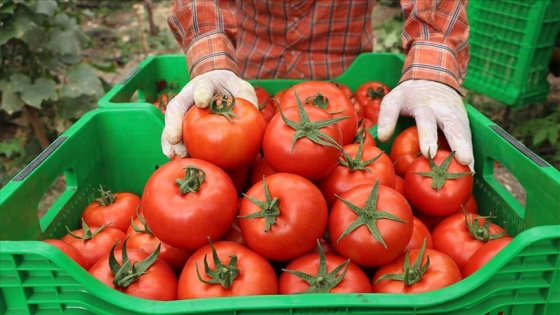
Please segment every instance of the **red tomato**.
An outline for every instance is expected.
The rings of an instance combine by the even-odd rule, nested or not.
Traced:
[[[228,175],[232,181],[235,187],[238,194],[239,195],[241,195],[246,189],[249,183],[249,165],[245,165],[237,169],[229,170],[225,170]]]
[[[192,106],[184,117],[183,124],[183,139],[190,157],[203,159],[216,165],[225,170],[233,170],[249,165],[260,150],[266,124],[264,117],[255,106],[248,101],[240,98],[222,96],[222,98],[213,100],[207,108]]]
[[[278,92],[274,94],[272,98],[276,100],[279,103],[283,97],[285,93],[288,89],[287,87],[286,89],[282,89],[278,91]]]
[[[404,185],[404,180],[401,176],[397,175],[395,175],[395,190],[400,193],[404,196],[405,196]]]
[[[439,150],[433,159],[433,163],[426,158],[421,156],[414,160],[408,168],[404,178],[404,186],[407,199],[414,208],[423,213],[430,216],[441,217],[449,215],[456,212],[461,209],[461,205],[465,204],[472,194],[473,186],[473,176],[468,166],[460,163],[455,159],[453,153],[445,150]],[[457,178],[453,177],[461,176]]]
[[[263,176],[269,176],[275,173],[275,172],[263,156],[259,154],[250,166],[250,178],[249,182],[250,186],[254,185],[254,184],[263,179]]]
[[[136,210],[140,204],[141,198],[132,192],[118,192],[114,193],[109,190],[104,190],[102,186],[100,189],[101,196],[89,204],[82,212],[82,218],[89,226],[101,226],[105,224],[110,224],[111,227],[119,229],[124,232],[126,232],[132,219],[136,218]]]
[[[82,254],[86,261],[86,267],[83,267],[87,270],[101,258],[109,252],[116,241],[123,241],[126,237],[125,233],[118,229],[107,226],[89,226],[82,220],[82,228],[71,231],[62,237],[61,240],[73,246]],[[116,247],[119,249],[120,245]]]
[[[220,297],[263,295],[278,294],[278,283],[276,274],[270,263],[262,256],[250,249],[235,242],[219,241],[211,245],[207,245],[194,252],[187,262],[179,278],[178,291],[178,299],[186,299]],[[208,268],[205,267],[207,262]]]
[[[431,231],[445,218],[449,216],[440,217],[436,217],[427,215],[413,208],[413,214],[425,224],[427,228]],[[454,213],[459,213],[464,214],[463,210],[468,213],[478,214],[478,207],[473,194],[471,196],[463,207],[464,208]]]
[[[376,146],[376,142],[375,140],[369,131],[373,126],[374,125],[372,121],[366,118],[360,118],[359,120],[357,132],[353,142],[358,143],[360,143],[363,138],[364,144],[369,145]]]
[[[279,294],[285,294],[312,293],[370,293],[372,288],[368,277],[360,267],[349,260],[337,254],[325,254],[321,249],[320,251],[306,254],[298,257],[291,261],[283,270],[279,278]],[[302,278],[295,273],[303,273],[307,275]]]
[[[354,112],[355,110],[358,119],[360,119],[365,118],[362,104],[358,102],[356,98],[353,95],[350,99],[351,102],[353,106]]]
[[[275,172],[286,172],[296,174],[313,181],[323,178],[336,166],[342,149],[342,135],[339,127],[335,124],[324,126],[325,122],[334,122],[333,117],[323,109],[313,106],[291,106],[279,112],[269,123],[265,131],[262,148],[265,159]]]
[[[350,259],[362,267],[375,267],[384,265],[397,258],[404,250],[411,238],[413,227],[413,218],[411,209],[406,199],[392,188],[376,183],[357,186],[345,192],[333,205],[329,214],[328,227],[329,234],[336,250],[343,256]]]
[[[235,187],[228,175],[222,169],[211,163],[200,159],[190,158],[184,158],[168,162],[157,169],[149,178],[145,186],[142,197],[142,211],[147,223],[154,234],[163,242],[171,246],[187,250],[194,250],[207,244],[207,237],[218,239],[228,231],[236,216],[238,204],[238,199]]]
[[[125,258],[123,255],[123,250],[113,250],[98,261],[89,271],[92,276],[99,280],[109,287],[129,295],[150,300],[170,301],[177,299],[177,289],[178,279],[174,272],[168,264],[161,259],[157,258],[158,251],[150,254],[138,249],[127,249]],[[133,281],[117,277],[120,271],[124,277],[134,275],[132,265],[138,269]],[[112,270],[110,262],[112,254],[120,266],[120,270],[118,269]],[[141,268],[140,261],[154,261],[145,268]],[[127,260],[131,261],[128,265],[122,263]],[[116,280],[117,284],[114,284]]]
[[[280,102],[281,109],[284,110],[292,106],[297,106],[297,102],[296,93],[302,103],[316,106],[327,111],[334,117],[347,117],[335,123],[340,127],[342,134],[342,143],[347,144],[352,142],[356,134],[358,121],[357,115],[351,102],[347,96],[335,84],[324,81],[305,81],[296,84],[287,90]]]
[[[378,293],[409,294],[429,292],[446,287],[463,279],[459,269],[453,260],[447,255],[436,250],[427,248],[423,253],[421,249],[414,249],[401,255],[399,258],[379,268],[372,279],[372,284],[373,292]],[[410,272],[415,275],[408,279],[408,285],[404,282],[405,258],[408,254]],[[377,280],[384,275],[400,275],[402,279],[387,279]],[[419,269],[426,264],[429,256],[429,265],[423,275]]]
[[[480,268],[489,263],[490,260],[513,240],[510,236],[505,236],[492,241],[485,244],[480,247],[471,257],[466,264],[462,270],[463,277],[467,277],[479,270]]]
[[[83,268],[87,270],[88,266],[88,262],[81,252],[76,248],[68,243],[63,241],[59,239],[45,239],[44,242],[52,245],[56,247],[74,261]]]
[[[326,201],[320,191],[312,182],[298,175],[287,173],[276,173],[258,182],[249,189],[242,201],[239,211],[239,224],[244,238],[249,248],[250,248],[272,261],[287,261],[310,251],[316,244],[316,240],[321,238],[326,228],[328,212]]]
[[[415,159],[422,155],[421,153],[417,129],[416,125],[413,125],[400,132],[395,138],[391,148],[390,157],[393,162],[397,175],[404,176],[408,167]],[[451,150],[441,130],[438,130],[438,149],[446,150],[450,151]]]
[[[388,86],[381,82],[375,81],[368,81],[359,86],[356,90],[355,96],[357,100],[362,106],[363,113],[363,117],[370,119],[374,124],[377,124],[379,114],[380,110],[380,105],[383,97],[392,90]]]
[[[178,274],[179,274],[191,253],[192,252],[174,247],[162,242],[154,235],[149,226],[144,223],[145,219],[141,216],[135,219],[130,225],[127,231],[128,236],[127,245],[127,249],[137,249],[145,252],[151,254],[160,246],[158,258],[168,263],[173,270]]]
[[[337,199],[336,195],[341,195],[348,190],[356,186],[363,184],[374,184],[377,180],[382,186],[395,187],[395,175],[393,166],[389,156],[377,147],[369,145],[361,145],[356,143],[352,143],[343,147],[343,152],[338,164],[327,176],[316,184],[322,192],[330,208]]]
[[[248,246],[244,239],[241,230],[239,226],[239,219],[236,218],[230,229],[224,236],[220,238],[220,240],[225,241],[230,241],[235,242],[244,246]]]
[[[276,106],[272,97],[264,88],[258,86],[254,88],[257,96],[257,100],[260,112],[261,112],[264,118],[266,123],[268,123],[272,117],[276,114]]]
[[[425,248],[433,248],[433,242],[430,230],[428,228],[419,218],[413,217],[413,231],[412,236],[405,250],[420,249],[425,240],[426,242]]]
[[[348,99],[352,98],[354,95],[354,94],[350,88],[345,84],[341,82],[336,81],[332,81],[333,84],[337,86]]]
[[[464,213],[456,213],[442,220],[435,228],[432,232],[433,243],[434,249],[442,252],[450,256],[457,264],[461,271],[463,270],[475,252],[486,243],[490,243],[507,234],[501,227],[489,221],[485,217],[474,214]]]

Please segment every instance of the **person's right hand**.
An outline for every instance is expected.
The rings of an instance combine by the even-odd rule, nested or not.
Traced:
[[[234,73],[228,70],[213,70],[198,76],[186,84],[184,88],[170,101],[166,109],[165,116],[165,125],[162,134],[161,142],[163,153],[169,158],[176,156],[185,157],[187,153],[186,147],[183,142],[182,128],[183,118],[189,109],[194,105],[204,108],[208,106],[216,94],[230,94],[236,97],[243,98],[258,106],[256,93],[252,85],[248,82],[240,78]]]

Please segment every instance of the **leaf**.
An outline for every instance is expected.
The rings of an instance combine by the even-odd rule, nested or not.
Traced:
[[[543,128],[543,129],[538,130],[538,131],[533,137],[533,146],[539,145],[540,144],[547,138],[548,130]]]
[[[77,119],[84,115],[87,112],[97,107],[97,98],[90,96],[81,96],[75,98],[67,97],[61,98],[58,104],[57,112],[61,118],[72,119]]]
[[[39,0],[41,1],[37,1],[37,5],[35,11],[38,14],[42,14],[46,15],[50,17],[55,13],[58,8],[58,3],[54,0]]]
[[[101,97],[104,92],[101,82],[94,70],[91,66],[82,63],[74,67],[67,72],[67,82],[60,91],[61,97],[76,98],[82,95],[87,95],[97,97]]]
[[[20,155],[25,152],[25,150],[19,143],[16,139],[13,138],[8,140],[3,140],[0,144],[0,155],[4,155],[8,158],[12,158],[15,155]]]
[[[548,140],[554,147],[558,141],[560,137],[560,125],[556,125],[556,126],[551,127],[548,136]]]
[[[0,105],[0,109],[4,110],[8,114],[10,115],[16,112],[21,110],[24,104],[19,98],[17,94],[18,85],[14,85],[12,81],[2,80],[0,82],[0,90],[2,93],[2,102]]]
[[[21,92],[21,99],[27,104],[40,110],[43,101],[48,100],[56,100],[57,98],[56,86],[54,81],[50,79],[46,78],[39,78],[27,89]]]
[[[49,45],[54,52],[58,54],[66,55],[80,55],[81,51],[81,48],[79,44],[73,36],[75,31],[71,30],[63,30],[56,28],[49,30]]]
[[[14,86],[12,87],[15,92],[20,92],[28,88],[31,82],[31,79],[27,76],[21,73],[15,73],[10,76],[10,83]]]

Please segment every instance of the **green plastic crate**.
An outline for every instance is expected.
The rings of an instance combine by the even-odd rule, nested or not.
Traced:
[[[469,42],[471,55],[466,78],[462,86],[490,97],[499,101],[505,105],[517,108],[522,106],[545,101],[549,92],[549,84],[547,77],[549,70],[549,63],[560,29],[560,1],[556,0],[469,0],[467,12],[470,28]]]
[[[149,57],[141,62],[133,69],[118,83],[109,90],[98,102],[99,107],[103,108],[118,107],[151,107],[158,94],[158,86],[164,81],[168,86],[172,84],[179,87],[178,91],[189,81],[185,56],[177,54]],[[404,63],[404,56],[390,53],[364,53],[357,57],[344,74],[334,79],[347,85],[353,90],[357,89],[359,85],[367,80],[378,80],[387,84],[392,87],[396,86],[400,78],[400,71]],[[271,93],[275,93],[283,87],[288,87],[303,80],[295,80],[282,79],[278,80],[248,80],[254,84],[258,84]]]
[[[127,190],[140,194],[147,179],[156,168],[167,160],[161,152],[160,137],[164,122],[156,107],[102,108],[87,113],[5,186],[0,192],[0,314],[59,314],[63,312],[90,314],[318,314],[557,314],[560,309],[560,175],[558,171],[516,141],[470,105],[467,109],[471,124],[476,159],[475,194],[482,214],[494,213],[507,231],[516,238],[489,263],[473,275],[451,286],[437,291],[411,295],[383,294],[331,294],[255,296],[174,301],[168,302],[150,301],[132,297],[111,289],[95,279],[58,249],[38,240],[61,237],[66,232],[64,227],[78,228],[80,211],[94,198],[94,190],[102,183],[115,191]],[[514,199],[492,174],[496,160],[512,171],[526,190],[527,198],[525,208]],[[37,209],[42,195],[61,173],[66,176],[67,188],[42,219],[38,220]],[[399,120],[397,132],[411,124],[411,118]],[[287,87],[286,82],[275,84],[276,89]]]

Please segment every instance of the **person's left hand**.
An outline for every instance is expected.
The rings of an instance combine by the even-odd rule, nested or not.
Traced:
[[[434,157],[437,149],[437,131],[439,127],[445,136],[452,151],[455,151],[455,157],[461,164],[468,165],[474,172],[474,162],[472,140],[468,117],[462,98],[457,91],[447,85],[435,81],[423,80],[408,80],[401,83],[383,98],[378,121],[378,136],[380,141],[384,142],[390,139],[393,134],[399,115],[414,117],[417,125],[421,152],[427,158],[429,154]]]

